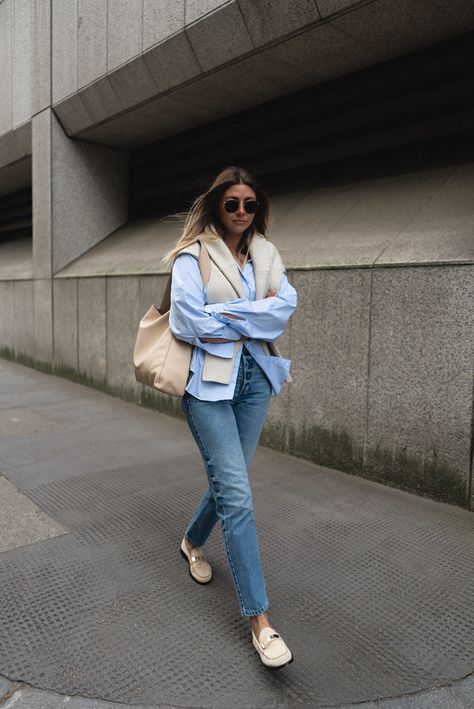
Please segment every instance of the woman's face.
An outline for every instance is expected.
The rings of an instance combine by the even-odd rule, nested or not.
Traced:
[[[256,200],[256,193],[250,186],[243,184],[237,184],[228,188],[221,197],[218,208],[219,217],[227,235],[231,236],[240,237],[245,230],[249,227],[255,218],[255,214],[248,214],[244,209],[244,203],[248,200]],[[238,200],[238,207],[237,211],[231,213],[227,212],[224,206],[225,202],[231,199]]]

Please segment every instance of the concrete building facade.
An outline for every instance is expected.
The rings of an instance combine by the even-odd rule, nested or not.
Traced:
[[[299,296],[299,307],[279,345],[292,360],[292,381],[272,403],[262,442],[333,468],[466,507],[473,506],[474,222],[473,87],[474,5],[460,0],[294,0],[0,0],[0,355],[71,378],[176,415],[179,402],[142,387],[133,379],[132,354],[139,319],[152,303],[159,305],[167,277],[159,260],[178,237],[182,223],[175,218],[226,164],[242,164],[258,176],[269,193],[272,206],[271,237],[281,252]]]

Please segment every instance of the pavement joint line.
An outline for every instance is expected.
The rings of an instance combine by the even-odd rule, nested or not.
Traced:
[[[0,708],[8,709],[13,704],[6,704],[19,692],[25,688],[45,695],[62,696],[66,698],[100,702],[98,709],[105,709],[109,706],[117,705],[132,709],[208,709],[208,708],[196,705],[160,704],[130,704],[117,701],[110,701],[76,694],[71,695],[37,687],[22,681],[12,680],[0,675],[0,679],[13,684],[0,698]],[[391,702],[406,698],[422,697],[435,690],[449,689],[453,690],[454,697],[460,705],[460,709],[470,709],[461,695],[457,694],[455,685],[474,677],[474,672],[443,685],[438,685],[411,693],[366,700],[360,702],[326,705],[319,709],[355,709],[371,703],[378,703],[382,709],[385,702]]]
[[[127,709],[210,709],[207,707],[196,705],[163,704],[133,704],[116,701],[110,701],[94,697],[90,697],[78,694],[69,694],[33,686],[25,682],[16,680],[11,680],[0,674],[0,679],[13,685],[7,692],[0,697],[0,708],[7,709],[12,705],[8,703],[16,694],[24,689],[39,693],[43,696],[51,695],[57,697],[63,697],[69,699],[76,699],[100,703],[99,709],[106,709],[110,706],[122,706]]]

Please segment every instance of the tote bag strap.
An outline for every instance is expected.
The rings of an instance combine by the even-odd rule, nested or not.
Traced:
[[[200,251],[198,260],[203,286],[204,287],[208,283],[210,275],[211,262],[209,254],[207,249],[203,242],[199,241],[200,245]],[[159,310],[160,314],[163,315],[169,311],[170,307],[171,286],[172,280],[172,271],[171,271],[168,279],[162,301]]]

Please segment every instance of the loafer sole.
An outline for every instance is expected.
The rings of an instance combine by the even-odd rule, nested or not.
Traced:
[[[193,580],[197,583],[201,585],[204,585],[209,584],[212,580],[212,574],[210,578],[211,579],[201,581],[199,580],[192,574],[189,559],[185,552],[180,548],[180,551],[184,559],[187,561],[189,574]]]

